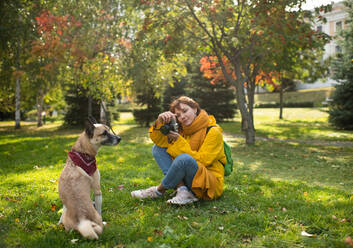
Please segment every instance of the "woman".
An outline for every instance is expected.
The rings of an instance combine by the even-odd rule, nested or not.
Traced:
[[[157,198],[162,196],[167,189],[173,189],[177,188],[177,192],[176,196],[168,200],[167,203],[182,205],[194,202],[200,199],[211,200],[222,195],[223,191],[224,173],[224,168],[222,164],[225,164],[226,160],[223,143],[222,129],[216,124],[216,120],[212,115],[208,115],[204,110],[200,109],[199,104],[189,97],[183,96],[173,101],[170,106],[170,111],[165,112],[160,114],[154,125],[149,130],[150,137],[154,144],[152,152],[155,159],[165,176],[160,184],[146,189],[138,190],[131,192],[132,197],[143,199],[146,198]],[[178,132],[170,131],[167,135],[163,135],[160,129],[165,123],[170,123],[172,119],[176,119],[179,124]]]

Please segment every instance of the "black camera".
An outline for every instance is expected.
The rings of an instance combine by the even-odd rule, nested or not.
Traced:
[[[168,123],[165,123],[164,125],[160,127],[160,130],[163,135],[167,135],[170,131],[173,131],[178,132],[178,124],[174,119],[170,119],[172,120]]]

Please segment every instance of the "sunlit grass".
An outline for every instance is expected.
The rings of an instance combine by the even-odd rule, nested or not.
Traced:
[[[59,210],[62,206],[57,193],[57,181],[66,159],[67,153],[82,130],[76,129],[61,129],[58,123],[38,129],[34,123],[24,123],[23,128],[15,131],[11,123],[0,123],[0,247],[346,247],[344,241],[347,236],[353,236],[352,212],[353,196],[352,166],[353,162],[353,146],[333,146],[310,144],[303,144],[290,140],[286,142],[275,140],[257,140],[255,146],[246,146],[241,136],[239,120],[221,124],[227,133],[226,140],[232,147],[236,169],[233,174],[225,179],[225,191],[220,199],[209,202],[198,202],[191,206],[179,207],[170,206],[165,203],[169,195],[154,201],[139,201],[130,197],[130,191],[158,184],[163,176],[151,155],[152,144],[148,138],[148,130],[135,124],[130,113],[122,114],[120,121],[113,123],[113,128],[122,136],[122,142],[118,146],[101,148],[96,160],[102,176],[101,182],[103,195],[103,219],[108,223],[99,241],[89,241],[84,239],[76,232],[65,232],[62,226],[57,225],[60,215]],[[277,110],[259,109],[255,111],[257,134],[266,137],[320,141],[351,141],[352,133],[335,130],[324,120],[326,113],[316,109],[297,109],[299,116],[291,112],[291,116],[282,121],[278,121]],[[312,234],[311,238],[301,236],[302,231]]]
[[[283,120],[279,120],[279,109],[265,108],[261,109],[257,107],[254,111],[254,118],[256,133],[257,137],[264,137],[280,139],[293,139],[308,140],[315,139],[321,141],[353,141],[353,132],[338,130],[329,125],[327,109],[323,108],[284,108]],[[237,123],[225,123],[221,126],[227,131],[240,134],[240,124],[241,120],[239,115],[233,120]]]

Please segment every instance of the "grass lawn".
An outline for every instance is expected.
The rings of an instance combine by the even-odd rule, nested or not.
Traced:
[[[351,247],[344,242],[347,237],[353,237],[353,146],[349,145],[353,140],[353,132],[333,130],[327,123],[327,113],[319,109],[284,109],[284,120],[278,121],[278,109],[255,109],[256,136],[270,139],[259,139],[254,146],[247,146],[239,135],[239,118],[221,124],[226,133],[225,137],[233,150],[233,157],[236,163],[236,171],[225,180],[225,191],[221,198],[208,202],[198,202],[190,206],[178,207],[166,205],[167,195],[163,199],[139,201],[130,197],[130,191],[158,184],[163,177],[151,154],[152,143],[148,140],[147,129],[136,126],[128,113],[123,113],[121,121],[114,124],[114,128],[122,137],[121,145],[113,147],[103,147],[96,158],[100,170],[103,196],[103,220],[107,222],[102,235],[98,241],[85,240],[75,231],[67,232],[57,224],[62,206],[57,193],[57,181],[66,159],[67,153],[82,130],[61,129],[58,122],[37,129],[34,123],[22,123],[22,129],[14,131],[14,122],[0,122],[0,247],[273,247]],[[328,145],[328,142],[346,142],[346,146]]]

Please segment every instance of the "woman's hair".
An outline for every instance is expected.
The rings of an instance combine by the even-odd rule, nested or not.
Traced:
[[[179,109],[181,103],[185,104],[191,107],[192,108],[197,109],[196,115],[198,115],[200,113],[201,109],[198,103],[192,99],[186,96],[181,96],[174,100],[173,100],[171,104],[170,105],[170,111],[173,113],[175,113],[175,109]]]

